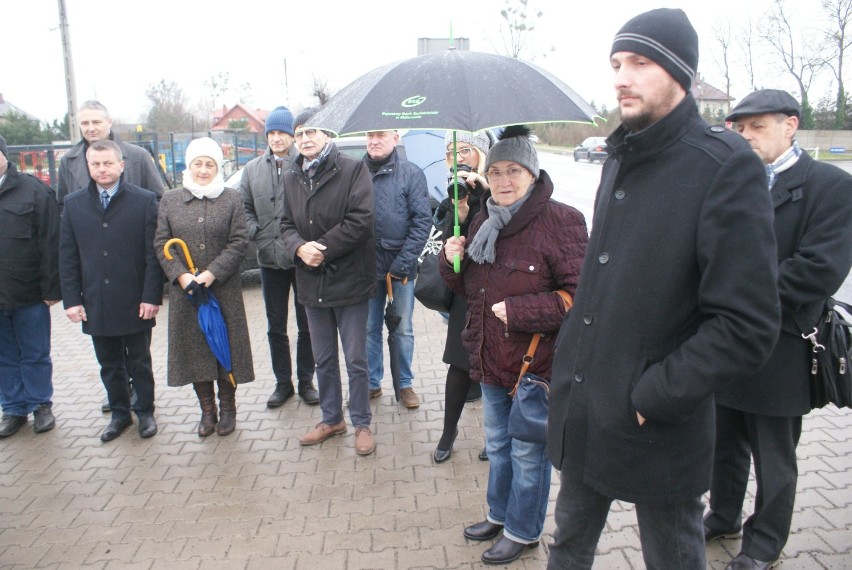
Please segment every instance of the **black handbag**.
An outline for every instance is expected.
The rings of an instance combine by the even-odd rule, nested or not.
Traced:
[[[542,444],[546,443],[546,432],[548,411],[549,389],[549,381],[527,371],[532,361],[539,342],[542,338],[542,334],[534,334],[523,360],[518,380],[510,395],[513,398],[508,419],[508,433],[511,438],[526,442]],[[572,305],[571,296],[566,292],[561,290],[556,292],[562,299],[567,313]]]
[[[427,308],[433,310],[441,312],[448,312],[452,303],[453,294],[441,276],[438,265],[441,261],[440,256],[443,243],[441,237],[442,231],[433,227],[428,240],[421,254],[417,278],[415,283],[414,294],[416,299]]]
[[[850,372],[850,359],[852,359],[852,325],[836,307],[840,307],[852,316],[852,305],[830,298],[826,302],[824,311],[819,323],[808,332],[803,332],[802,337],[810,341],[812,348],[810,368],[811,408],[820,408],[832,402],[836,407],[852,407],[852,372]]]

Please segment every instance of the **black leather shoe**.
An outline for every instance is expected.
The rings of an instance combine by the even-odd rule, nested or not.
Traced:
[[[445,450],[437,447],[433,453],[433,459],[435,463],[442,463],[446,461],[451,458],[452,452],[452,447],[456,438],[458,434],[458,429],[456,429],[452,440],[449,445],[449,448]]]
[[[491,523],[488,519],[465,528],[463,533],[466,538],[477,541],[482,541],[489,540],[497,536],[503,530],[503,525]]]
[[[101,410],[103,413],[107,413],[111,411],[111,408],[108,397],[105,397],[103,402],[101,406]]]
[[[487,448],[483,447],[478,456],[479,460],[482,461],[488,461]]]
[[[519,543],[505,537],[500,538],[497,542],[482,554],[481,559],[485,564],[494,565],[501,565],[510,563],[518,559],[526,548],[530,549],[538,547],[539,543],[538,541],[528,544]]]
[[[778,559],[771,561],[761,561],[750,557],[741,552],[727,565],[725,570],[767,570],[777,566],[781,563]]]
[[[158,432],[158,427],[153,415],[138,415],[139,431],[140,438],[150,438]]]
[[[705,525],[704,530],[705,543],[708,544],[713,541],[719,539],[733,539],[741,537],[741,529],[737,529],[730,531],[720,531],[712,530]]]
[[[27,416],[17,416],[4,414],[0,423],[0,438],[5,438],[13,435],[18,432],[21,427],[27,422]]]
[[[108,426],[104,430],[100,436],[101,442],[108,442],[113,440],[120,436],[127,428],[133,424],[132,419],[125,419],[127,420],[115,419],[111,420]]]
[[[298,390],[298,394],[307,405],[315,405],[319,403],[319,396],[318,392],[311,381],[299,382]]]
[[[273,393],[267,401],[267,408],[276,408],[281,406],[295,394],[295,393],[292,383],[286,383],[282,382],[276,384],[276,387]]]
[[[43,433],[52,430],[55,426],[55,418],[52,413],[51,406],[46,404],[42,404],[33,412],[34,420],[34,433]]]

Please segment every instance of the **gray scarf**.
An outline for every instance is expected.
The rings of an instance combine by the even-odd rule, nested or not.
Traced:
[[[501,229],[506,226],[516,213],[527,200],[534,190],[534,184],[525,195],[510,206],[505,207],[497,205],[492,196],[487,199],[486,206],[489,216],[476,233],[467,249],[467,253],[474,262],[481,264],[494,262],[496,258],[496,252],[495,245]]]

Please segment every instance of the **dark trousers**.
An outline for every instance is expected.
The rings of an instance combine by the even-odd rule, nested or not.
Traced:
[[[271,356],[273,372],[278,383],[291,383],[293,369],[289,338],[287,331],[290,293],[292,286],[297,328],[296,357],[296,371],[299,382],[310,382],[313,378],[315,364],[311,344],[308,322],[304,306],[297,302],[295,274],[293,269],[286,270],[261,267],[260,271],[262,291],[268,325],[267,333]]]
[[[129,419],[131,407],[128,375],[135,379],[133,384],[137,395],[137,401],[133,409],[140,416],[153,414],[155,390],[150,349],[151,329],[142,332],[118,337],[91,336],[96,356],[101,368],[101,376],[111,408],[113,419]]]
[[[742,552],[755,559],[769,561],[777,559],[788,539],[794,507],[798,473],[797,468],[796,449],[801,433],[802,417],[777,417],[752,414],[716,405],[716,439],[710,497],[710,511],[705,519],[705,526],[714,531],[727,531],[740,529],[743,507],[752,456],[754,460],[757,488],[754,511],[743,526]]]
[[[658,505],[636,504],[636,510],[643,556],[646,567],[650,570],[706,570],[705,546],[702,524],[703,505],[700,496],[680,502]],[[555,520],[557,527],[554,533],[554,542],[549,549],[548,570],[569,570],[590,569],[594,560],[595,550],[606,521],[613,499],[600,494],[580,480],[563,474],[555,510]]]

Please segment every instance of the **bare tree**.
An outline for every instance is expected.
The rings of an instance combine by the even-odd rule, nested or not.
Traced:
[[[756,90],[755,69],[754,61],[755,41],[755,30],[750,13],[746,21],[739,29],[737,36],[737,43],[742,53],[743,63],[749,79],[750,92]]]
[[[802,108],[802,129],[812,129],[814,124],[813,111],[809,101],[808,91],[815,77],[824,66],[825,62],[820,53],[819,43],[810,38],[805,37],[803,33],[793,28],[790,17],[785,11],[784,0],[775,0],[775,3],[766,20],[761,33],[762,37],[773,49],[780,58],[782,66],[786,72],[793,76],[799,88]]]
[[[717,21],[714,27],[714,35],[720,49],[720,53],[717,59],[714,53],[714,58],[725,80],[725,95],[729,98],[726,102],[726,115],[730,113],[731,70],[729,61],[730,57],[732,41],[732,37],[730,19],[725,22]]]
[[[204,81],[204,85],[207,90],[209,105],[207,106],[208,112],[207,116],[210,123],[213,123],[212,118],[219,101],[218,101],[224,94],[228,92],[230,85],[230,76],[228,71],[223,72],[221,71]]]
[[[843,71],[845,51],[852,45],[852,29],[848,29],[852,23],[852,0],[823,0],[822,5],[829,18],[830,27],[824,31],[825,36],[831,51],[830,55],[831,59],[826,62],[827,66],[831,68],[837,81],[837,90],[834,128],[843,129],[846,123],[846,95],[843,78]]]
[[[241,104],[247,105],[251,105],[253,101],[253,93],[251,84],[248,82],[244,82],[246,83],[241,84],[238,90],[238,99]]]
[[[543,16],[543,11],[533,11],[529,5],[529,0],[505,0],[505,6],[500,12],[505,24],[499,29],[505,55],[517,59],[523,55],[530,59],[535,57],[532,39],[537,23]],[[553,47],[548,51],[554,51]]]
[[[317,98],[320,107],[325,105],[326,102],[330,99],[331,95],[327,82],[324,78],[313,74],[312,79],[312,89],[311,94]]]
[[[149,128],[159,133],[163,133],[190,130],[192,123],[191,114],[187,112],[185,97],[181,89],[175,82],[163,80],[150,86],[146,94],[151,103],[151,107],[148,113],[147,121]]]

